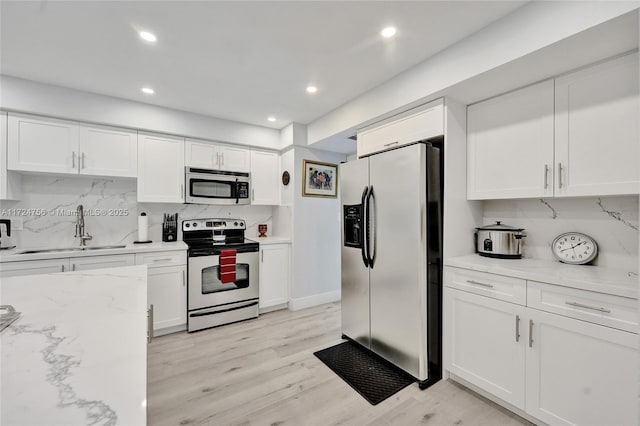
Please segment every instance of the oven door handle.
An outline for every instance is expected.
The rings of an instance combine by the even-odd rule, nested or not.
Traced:
[[[193,313],[189,314],[190,317],[199,317],[213,315],[232,311],[242,309],[256,305],[260,302],[256,301],[255,301],[248,304],[240,306],[215,311],[211,312],[207,312]]]

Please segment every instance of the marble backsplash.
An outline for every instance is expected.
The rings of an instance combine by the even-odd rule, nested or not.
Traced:
[[[525,228],[526,237],[524,248],[524,258],[554,259],[551,253],[551,243],[557,235],[570,231],[582,232],[594,238],[598,244],[599,254],[593,264],[638,272],[639,218],[638,196],[617,196],[613,197],[589,198],[554,198],[519,200],[493,200],[484,202],[484,224],[490,224],[498,220],[508,225]]]
[[[149,217],[149,238],[155,241],[161,241],[161,227],[164,213],[179,213],[179,220],[194,218],[243,218],[247,224],[246,237],[258,236],[257,225],[266,223],[268,227],[268,235],[274,235],[271,206],[229,206],[159,203],[136,203],[136,181],[127,179],[104,179],[85,177],[69,177],[34,175],[24,175],[22,187],[23,195],[21,201],[2,201],[0,205],[0,218],[19,218],[23,220],[23,230],[15,230],[10,238],[5,237],[4,226],[2,230],[2,245],[16,245],[20,248],[45,247],[63,247],[79,245],[79,241],[75,237],[76,209],[79,204],[83,205],[86,212],[85,223],[86,229],[93,237],[89,245],[107,245],[132,243],[137,237],[137,216],[142,212],[146,212]]]

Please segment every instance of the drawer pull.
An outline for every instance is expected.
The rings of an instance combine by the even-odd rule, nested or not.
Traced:
[[[534,341],[533,336],[533,328],[534,324],[532,320],[530,320],[529,323],[529,346],[531,349]]]
[[[519,342],[520,334],[520,319],[519,315],[516,315],[516,331],[515,338],[516,342]]]
[[[480,282],[472,280],[467,280],[466,282],[470,284],[473,284],[482,286],[490,288],[494,288],[494,285]]]
[[[393,142],[389,143],[383,145],[386,147],[388,147],[394,145],[399,144],[399,141],[394,141],[396,142]]]
[[[156,262],[170,261],[173,259],[169,258],[163,258],[161,259],[154,259],[151,261]]]
[[[582,304],[581,303],[573,302],[566,301],[565,304],[573,306],[582,308],[589,309],[605,313],[611,313],[611,310],[609,309],[604,308],[600,307],[596,307]]]

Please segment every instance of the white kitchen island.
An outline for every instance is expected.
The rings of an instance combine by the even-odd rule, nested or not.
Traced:
[[[147,266],[129,267],[6,278],[0,282],[0,304],[11,304],[22,316],[0,334],[0,425],[146,425]]]

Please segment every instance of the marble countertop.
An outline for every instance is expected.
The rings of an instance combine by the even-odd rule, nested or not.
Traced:
[[[246,237],[251,240],[257,242],[262,245],[276,244],[287,243],[291,243],[291,238],[287,237],[270,236],[266,237]]]
[[[6,278],[0,283],[0,303],[13,305],[22,316],[0,334],[1,358],[0,424],[13,425],[146,425],[147,277],[146,265],[120,268]]]
[[[570,265],[551,260],[531,259],[494,259],[473,254],[459,257],[448,258],[444,261],[444,265],[484,272],[559,285],[636,299],[638,298],[638,276],[632,272],[623,270],[589,265]]]
[[[147,244],[129,244],[122,248],[105,249],[95,250],[82,250],[78,247],[72,251],[46,252],[42,253],[20,254],[22,251],[51,248],[56,247],[18,248],[7,250],[0,251],[0,262],[7,262],[31,260],[37,260],[52,259],[70,257],[78,257],[108,255],[126,254],[130,254],[150,252],[159,252],[177,250],[187,250],[187,245],[182,241],[174,242],[154,242]]]

